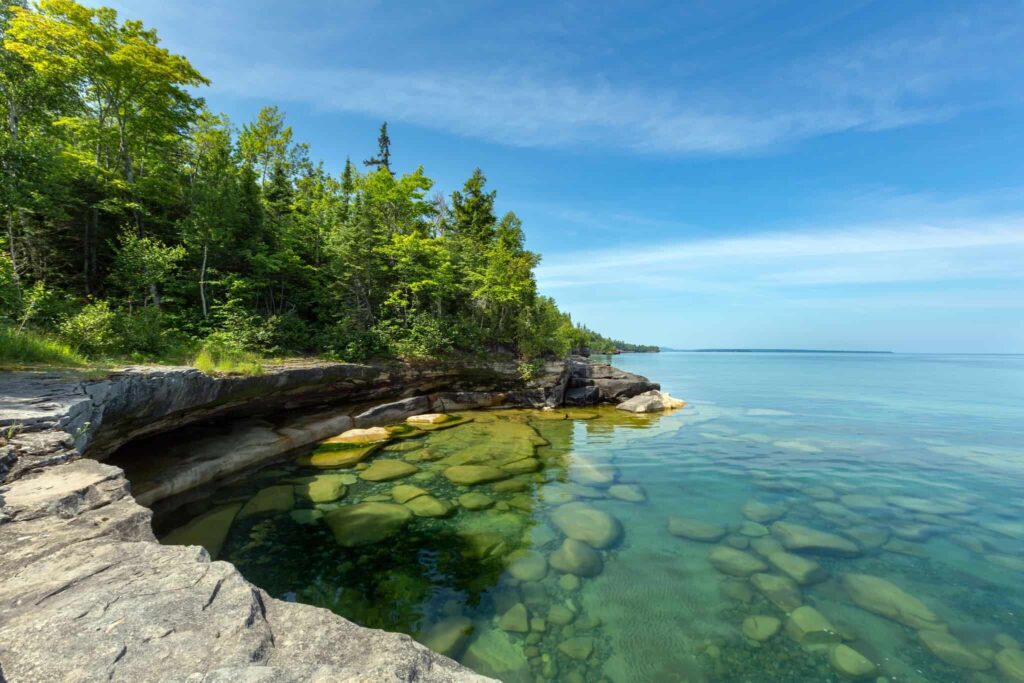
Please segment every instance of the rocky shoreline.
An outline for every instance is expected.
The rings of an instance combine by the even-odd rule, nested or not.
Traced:
[[[402,635],[360,627],[323,609],[276,600],[245,580],[229,562],[213,562],[202,548],[158,545],[151,527],[151,511],[134,498],[123,469],[101,461],[132,440],[214,418],[233,419],[295,411],[301,418],[269,430],[258,444],[228,458],[200,457],[186,465],[159,490],[139,493],[149,503],[308,445],[348,428],[386,424],[415,414],[487,407],[582,405],[619,401],[660,388],[654,382],[607,366],[572,358],[564,363],[546,363],[532,380],[521,379],[515,362],[369,365],[309,363],[276,367],[259,377],[211,377],[189,368],[130,368],[102,380],[83,381],[58,373],[6,373],[0,380],[0,423],[8,432],[0,452],[0,568],[0,681],[342,681],[346,680],[449,681],[487,680]]]

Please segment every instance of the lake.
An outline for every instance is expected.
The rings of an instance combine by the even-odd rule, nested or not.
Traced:
[[[275,597],[324,606],[363,625],[405,632],[475,669],[505,681],[876,681],[1024,681],[1024,356],[756,353],[663,353],[617,355],[615,366],[647,376],[689,405],[664,415],[634,416],[608,407],[545,412],[522,410],[463,413],[464,423],[399,430],[355,467],[338,467],[355,449],[325,445],[316,454],[263,468],[158,522],[167,542],[192,542],[213,527],[231,529],[214,551]]]

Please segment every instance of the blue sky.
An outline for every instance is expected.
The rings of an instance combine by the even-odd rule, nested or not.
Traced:
[[[388,120],[397,170],[423,165],[446,193],[459,187],[476,165],[482,167],[498,194],[500,210],[514,210],[523,219],[530,247],[544,254],[538,285],[578,320],[616,337],[677,347],[802,347],[964,352],[1024,352],[1024,6],[1019,2],[956,2],[904,0],[898,2],[442,3],[228,0],[119,0],[105,3],[158,29],[168,48],[185,54],[214,84],[203,92],[211,107],[241,124],[271,102],[285,109],[299,139],[331,168],[372,155],[379,123]]]

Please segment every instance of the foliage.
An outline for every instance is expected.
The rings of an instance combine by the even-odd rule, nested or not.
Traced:
[[[2,326],[0,330],[0,365],[5,367],[27,365],[53,365],[70,366],[85,365],[86,359],[65,343],[39,333]]]
[[[110,308],[109,302],[101,300],[87,304],[76,313],[62,322],[59,327],[60,337],[77,352],[93,357],[111,357],[123,348],[117,329],[117,313]]]
[[[224,374],[263,375],[264,369],[261,360],[256,354],[236,350],[214,342],[209,342],[200,349],[193,362],[195,368],[207,374]]]
[[[403,174],[396,168],[387,123],[381,126],[376,152],[362,172],[349,162],[337,176],[312,160],[278,107],[266,107],[238,130],[225,115],[212,112],[192,93],[208,81],[182,56],[162,48],[156,31],[106,8],[90,8],[71,0],[41,0],[33,8],[21,0],[0,7],[0,324],[60,337],[78,353],[97,358],[157,359],[189,357],[214,372],[257,371],[257,357],[315,353],[356,362],[379,357],[430,358],[454,353],[498,351],[517,355],[523,361],[588,349],[596,351],[627,347],[578,326],[549,299],[538,295],[533,272],[541,257],[526,248],[522,223],[514,213],[498,214],[495,194],[480,168],[447,200],[421,167]]]

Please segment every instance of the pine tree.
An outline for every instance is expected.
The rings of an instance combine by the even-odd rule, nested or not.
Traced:
[[[368,159],[363,162],[366,166],[386,169],[389,173],[391,172],[390,163],[390,141],[387,131],[387,122],[384,122],[381,127],[378,142],[379,149],[378,156]]]
[[[466,238],[480,244],[488,244],[494,240],[496,220],[494,212],[495,192],[484,192],[486,178],[478,167],[465,184],[462,192],[456,191],[452,193],[452,210],[454,218],[453,231],[458,237]]]

